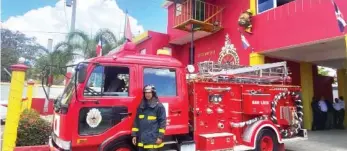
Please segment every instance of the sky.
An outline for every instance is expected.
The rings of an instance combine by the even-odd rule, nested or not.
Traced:
[[[126,9],[127,10],[133,35],[136,35],[147,30],[151,30],[166,33],[167,21],[167,10],[161,6],[164,0],[77,0],[76,30],[77,29],[84,31],[91,35],[102,28],[107,28],[113,31],[119,37],[123,35]],[[70,28],[71,20],[72,8],[65,5],[66,0],[1,0],[1,23],[2,27],[20,31],[29,36],[30,37],[36,37],[38,42],[45,47],[49,38],[53,38],[53,44],[63,41]]]

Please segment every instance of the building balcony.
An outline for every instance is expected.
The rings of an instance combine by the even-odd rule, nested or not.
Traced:
[[[218,31],[223,28],[222,27],[222,14],[223,8],[213,4],[198,0],[182,0],[181,3],[177,3],[175,4],[173,28],[185,31],[191,32],[193,27],[195,31],[200,30],[198,31],[203,31],[212,33]]]

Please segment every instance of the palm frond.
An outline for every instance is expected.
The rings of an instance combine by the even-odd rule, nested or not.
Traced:
[[[108,43],[109,44],[110,44],[115,47],[117,43],[117,39],[113,32],[111,30],[107,29],[100,29],[96,34],[94,37],[94,41],[97,42],[99,41],[100,37],[102,37],[104,41]]]
[[[76,37],[80,37],[83,41],[88,42],[89,42],[89,38],[88,34],[85,33],[85,32],[78,30],[76,30],[76,31],[68,33],[67,38],[68,42],[70,42],[76,38]]]

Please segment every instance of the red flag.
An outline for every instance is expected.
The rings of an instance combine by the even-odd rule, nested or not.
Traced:
[[[96,47],[96,55],[98,56],[102,56],[102,44],[101,39],[100,39]]]
[[[132,40],[132,35],[130,25],[129,18],[127,15],[126,20],[125,36],[126,40],[131,42]]]

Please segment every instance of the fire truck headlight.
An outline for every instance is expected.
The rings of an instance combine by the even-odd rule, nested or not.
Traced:
[[[222,101],[222,97],[220,96],[219,95],[218,102],[221,102]]]
[[[214,95],[210,95],[209,98],[210,102],[213,103],[220,103],[222,100],[222,96],[217,94],[212,94]]]
[[[187,69],[189,73],[193,73],[195,70],[194,66],[193,65],[189,65],[188,64]]]

